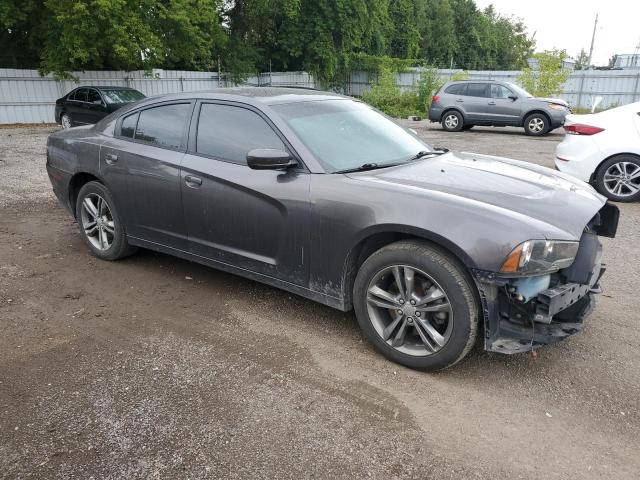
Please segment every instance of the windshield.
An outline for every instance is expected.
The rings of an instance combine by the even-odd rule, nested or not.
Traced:
[[[364,164],[389,165],[410,160],[419,152],[432,150],[428,145],[366,104],[348,100],[328,100],[291,103],[272,106],[305,145],[323,165],[328,172],[334,172],[357,168]]]
[[[505,84],[509,86],[511,89],[515,91],[518,96],[523,96],[521,97],[530,98],[534,96],[521,87],[517,85],[510,82],[505,82]]]
[[[106,102],[111,104],[118,103],[131,103],[140,100],[146,97],[140,92],[136,90],[113,89],[115,90],[101,90],[106,101]]]

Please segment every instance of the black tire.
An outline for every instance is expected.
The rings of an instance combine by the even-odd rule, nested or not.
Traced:
[[[94,255],[103,260],[117,260],[133,254],[137,249],[128,244],[124,227],[115,207],[115,203],[109,190],[102,184],[96,181],[91,181],[82,186],[78,194],[75,207],[76,217],[83,239]],[[99,209],[101,214],[99,220],[95,213],[91,213],[85,202],[89,202],[95,208]],[[100,198],[104,204],[99,203]],[[92,232],[91,236],[88,232]],[[101,249],[98,245],[102,245]]]
[[[462,131],[467,131],[472,129],[475,125],[470,124],[466,124],[462,126]]]
[[[640,200],[640,177],[629,178],[640,171],[640,157],[627,154],[622,154],[610,158],[601,164],[597,171],[595,178],[595,188],[602,194],[613,201],[620,202],[631,202]],[[614,176],[620,176],[621,177],[618,181]],[[605,175],[607,175],[607,180],[605,183]],[[616,188],[619,184],[620,191]]]
[[[457,132],[463,129],[464,125],[464,119],[461,113],[455,110],[450,110],[445,112],[442,116],[441,120],[442,128],[446,131]]]
[[[60,117],[60,122],[63,129],[65,129],[69,128],[73,126],[73,120],[70,114],[66,112],[63,112]]]
[[[524,129],[526,134],[530,136],[542,136],[547,134],[550,130],[550,122],[546,115],[539,113],[534,113],[527,116],[524,121]]]
[[[369,341],[388,359],[413,369],[434,371],[448,368],[463,359],[474,345],[478,329],[479,305],[472,281],[461,264],[447,252],[429,243],[417,240],[397,242],[384,247],[372,254],[360,267],[354,283],[353,301],[358,323]],[[410,307],[405,301],[398,311],[372,304],[371,300],[380,298],[370,294],[370,288],[377,288],[380,282],[384,282],[385,276],[391,275],[391,284],[386,290],[393,291],[393,275],[384,272],[393,267],[415,269],[416,275],[423,273],[431,277],[431,287],[445,293],[444,299],[435,300],[449,305],[448,313],[422,313],[422,319],[415,318],[417,313],[406,313],[399,325],[407,319],[408,323],[402,341],[410,334],[414,343],[407,344],[415,350],[411,354],[397,348],[406,348],[404,343],[397,347],[392,346],[398,333],[393,330],[391,324],[398,321],[392,315],[402,316],[400,309]],[[424,334],[418,335],[418,320],[427,320],[432,328],[438,328],[440,333],[448,335],[442,345],[435,350],[424,346]],[[437,315],[446,315],[446,325],[438,325]],[[386,341],[382,336],[389,328],[391,332]],[[411,283],[418,284],[421,278],[417,275]],[[431,290],[424,288],[424,298],[428,297]],[[388,322],[384,331],[379,320]],[[421,341],[424,352],[421,357],[419,351]]]

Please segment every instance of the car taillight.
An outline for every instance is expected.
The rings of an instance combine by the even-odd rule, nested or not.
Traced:
[[[580,135],[593,135],[605,130],[603,128],[582,124],[572,124],[570,125],[565,125],[564,127],[565,131],[569,134]]]
[[[439,101],[439,96],[437,95],[433,95],[432,98],[432,103],[435,103]]]

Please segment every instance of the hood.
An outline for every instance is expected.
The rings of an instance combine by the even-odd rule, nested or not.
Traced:
[[[532,99],[539,101],[547,103],[552,103],[561,105],[567,107],[569,106],[568,102],[562,99],[556,98],[543,98],[535,97]]]
[[[526,162],[503,158],[469,153],[450,153],[390,168],[348,174],[352,178],[391,185],[401,189],[413,190],[424,195],[448,194],[451,201],[472,201],[500,211],[507,210],[545,223],[565,232],[574,238],[579,239],[586,225],[606,202],[606,198],[597,193],[591,186],[563,173]]]

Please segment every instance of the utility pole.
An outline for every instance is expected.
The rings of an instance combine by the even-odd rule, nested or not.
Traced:
[[[596,14],[594,25],[591,42],[590,50],[588,60],[587,70],[591,67],[592,57],[594,46],[595,37],[597,24],[598,22],[598,14]]]

